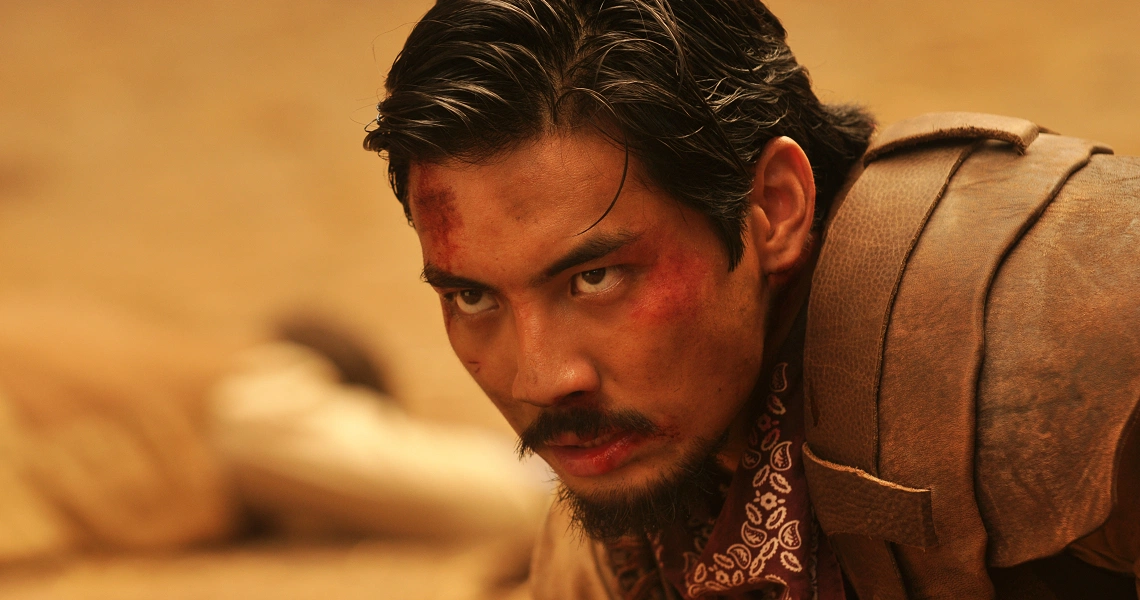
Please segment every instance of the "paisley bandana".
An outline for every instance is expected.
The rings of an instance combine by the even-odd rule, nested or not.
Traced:
[[[782,347],[762,398],[762,406],[755,406],[747,448],[730,484],[711,500],[708,512],[649,537],[649,545],[660,571],[655,579],[668,581],[687,600],[718,598],[759,598],[789,600],[843,600],[845,596],[839,565],[811,512],[801,454],[804,441],[802,375],[803,328],[798,326]]]

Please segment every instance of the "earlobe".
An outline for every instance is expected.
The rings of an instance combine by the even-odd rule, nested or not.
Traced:
[[[762,271],[766,276],[792,270],[801,260],[807,249],[814,217],[815,195],[814,176],[807,156],[796,142],[787,137],[779,137],[769,141],[754,168],[753,188],[750,195],[749,235],[756,251]]]

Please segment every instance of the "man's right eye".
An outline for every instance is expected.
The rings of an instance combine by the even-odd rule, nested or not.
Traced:
[[[463,290],[450,294],[451,299],[458,310],[462,313],[472,315],[496,308],[498,306],[497,302],[492,295],[480,290]]]

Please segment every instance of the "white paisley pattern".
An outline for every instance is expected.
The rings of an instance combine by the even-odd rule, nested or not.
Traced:
[[[725,552],[713,552],[710,562],[700,562],[700,556],[713,529],[713,522],[704,523],[696,539],[695,552],[684,552],[686,595],[695,598],[704,594],[724,592],[741,585],[765,582],[779,583],[786,588],[788,582],[765,569],[771,560],[777,560],[788,572],[801,573],[804,567],[794,551],[804,544],[803,526],[799,520],[788,520],[785,504],[794,490],[785,474],[792,466],[792,442],[781,440],[780,418],[786,411],[781,394],[788,390],[787,362],[776,365],[764,414],[757,419],[749,441],[749,448],[742,457],[742,465],[749,470],[758,468],[752,480],[753,499],[745,505],[746,518],[741,526],[740,535],[741,542],[728,547]]]

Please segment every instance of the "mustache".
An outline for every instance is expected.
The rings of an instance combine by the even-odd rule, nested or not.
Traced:
[[[659,432],[659,428],[646,417],[635,410],[621,410],[609,411],[594,407],[580,406],[544,409],[535,421],[520,434],[516,449],[517,454],[521,459],[534,454],[536,450],[562,434],[571,433],[581,437],[590,437],[609,431],[624,431],[638,434],[651,435]]]

